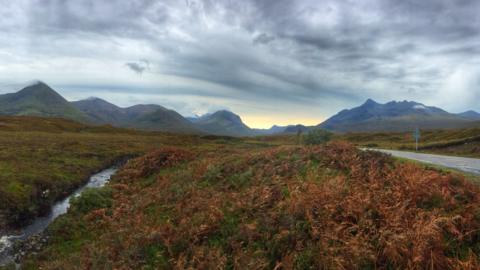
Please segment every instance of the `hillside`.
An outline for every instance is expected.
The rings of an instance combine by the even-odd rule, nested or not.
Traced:
[[[99,124],[103,124],[120,125],[128,120],[127,115],[124,109],[121,108],[102,99],[93,97],[88,99],[77,101],[71,102],[71,104],[88,116],[89,120],[94,123]]]
[[[466,111],[462,113],[456,114],[458,115],[465,118],[473,120],[480,120],[480,113],[477,112],[472,110],[468,110],[470,111]]]
[[[159,105],[151,104],[138,104],[125,108],[124,111],[126,115],[127,115],[130,120],[128,121],[133,121],[133,120],[146,115],[154,113],[158,110],[167,110],[167,109]]]
[[[38,214],[44,214],[51,204],[80,185],[93,173],[125,158],[142,154],[162,145],[190,145],[195,141],[195,137],[176,134],[170,135],[163,133],[152,133],[116,128],[109,126],[92,126],[60,118],[45,118],[25,116],[0,116],[0,233],[4,231],[7,225],[16,226],[27,224]]]
[[[319,127],[338,132],[357,132],[394,131],[398,132],[414,130],[417,126],[426,129],[453,128],[467,127],[472,120],[461,116],[449,113],[439,108],[426,106],[420,103],[406,101],[400,102],[393,101],[385,104],[380,104],[370,99],[362,105],[349,110],[344,110],[335,115],[318,125]]]
[[[167,109],[159,105],[147,104],[140,104],[125,108],[119,107],[104,100],[97,98],[89,98],[89,99],[73,102],[71,103],[87,115],[92,123],[101,124],[109,124],[120,127],[125,127],[151,131],[159,131],[175,133],[200,133],[202,132],[189,121],[175,111]]]
[[[122,108],[98,98],[91,98],[79,101],[69,102],[49,86],[42,82],[37,82],[15,93],[0,95],[0,115],[11,116],[31,116],[61,118],[73,120],[84,123],[103,125],[112,125],[118,127],[124,127],[155,131],[186,133],[203,133],[187,120],[173,110],[169,110],[159,105],[142,104],[136,105],[126,108]]]
[[[73,204],[68,214],[57,219],[48,230],[50,241],[40,253],[31,255],[24,264],[25,268],[58,269],[62,268],[135,269],[479,269],[478,246],[480,220],[475,213],[480,212],[480,190],[461,176],[424,168],[408,163],[400,163],[382,154],[361,151],[346,143],[333,143],[326,146],[305,147],[287,146],[263,149],[245,145],[197,145],[193,147],[164,147],[127,163],[105,189],[84,195]]]
[[[312,128],[313,127],[309,127],[302,125],[298,124],[300,125],[295,125],[287,126],[283,132],[283,133],[290,134],[306,133],[310,131]]]
[[[208,114],[194,120],[193,123],[200,129],[208,133],[216,135],[233,136],[250,136],[255,135],[254,131],[244,124],[239,116],[229,111],[222,110],[216,112],[212,114]]]
[[[125,126],[144,130],[157,131],[162,131],[174,133],[182,133],[199,134],[203,131],[175,111],[166,109],[162,107],[152,112],[144,113],[126,122]]]
[[[80,121],[87,121],[87,116],[73,106],[66,100],[46,84],[42,82],[37,82],[37,83],[30,85],[15,93],[0,95],[0,115],[25,115],[32,116],[55,117],[60,117]]]
[[[467,157],[473,157],[480,158],[480,123],[474,122],[471,124],[472,128],[462,129],[425,130],[421,130],[421,137],[419,143],[419,150],[423,152],[434,153]],[[415,142],[411,132],[378,132],[376,133],[350,133],[337,135],[337,139],[346,140],[362,147],[368,147],[415,151]]]

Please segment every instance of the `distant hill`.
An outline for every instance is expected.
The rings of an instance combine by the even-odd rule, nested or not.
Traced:
[[[54,117],[69,119],[80,122],[101,125],[108,125],[154,131],[160,131],[178,133],[205,133],[226,136],[248,136],[280,134],[284,132],[291,133],[296,133],[298,128],[305,130],[305,126],[273,126],[269,129],[251,129],[244,123],[238,115],[227,110],[223,110],[197,117],[185,118],[176,112],[155,104],[140,104],[125,108],[117,106],[105,100],[95,97],[77,101],[69,102],[49,86],[42,82],[37,82],[15,93],[0,95],[0,115]]]
[[[29,116],[58,117],[70,119],[78,121],[85,121],[89,118],[85,114],[76,108],[46,84],[42,82],[37,82],[15,93],[0,95],[0,115],[9,115],[18,116],[22,115]]]
[[[255,132],[246,125],[245,125],[241,119],[238,115],[226,110],[221,110],[213,113],[207,114],[192,120],[196,127],[208,133],[216,135],[231,136],[250,136],[255,135]]]
[[[298,132],[305,133],[309,132],[309,131],[313,128],[302,125],[298,124],[300,125],[293,125],[286,127],[282,133],[293,134],[297,134]]]
[[[225,110],[221,110],[214,113],[205,115],[193,120],[195,126],[204,131],[208,133],[216,135],[231,136],[250,136],[255,135],[255,132],[242,122],[241,118],[237,115],[229,111]]]
[[[365,103],[358,107],[351,109],[342,111],[317,126],[331,131],[346,132],[360,132],[383,131],[404,131],[413,130],[416,126],[425,129],[454,128],[464,127],[471,123],[471,120],[461,116],[449,113],[439,108],[427,106],[423,104],[411,101],[406,101],[398,102],[394,101],[383,104],[377,103],[369,98]]]
[[[154,131],[161,131],[177,133],[202,133],[194,125],[182,116],[173,110],[169,110],[159,105],[147,104],[142,104],[124,108],[119,107],[104,100],[97,98],[91,98],[71,103],[86,114],[92,122],[99,124],[111,124],[120,127],[126,127]]]
[[[103,124],[108,123],[114,125],[120,125],[125,122],[126,122],[128,118],[125,110],[102,99],[93,97],[83,100],[72,102],[70,103],[74,106],[79,110],[86,114],[92,122],[99,124]]]
[[[477,112],[472,110],[467,111],[462,113],[457,114],[457,115],[468,119],[475,120],[480,120],[480,113]]]
[[[195,123],[201,119],[205,119],[206,117],[211,115],[213,113],[207,113],[203,115],[201,115],[186,117],[185,118],[191,122]]]
[[[99,98],[90,98],[83,100],[73,102],[69,102],[49,86],[42,82],[37,82],[24,88],[18,92],[0,95],[0,115],[17,116],[27,116],[50,117],[69,119],[84,123],[101,124],[107,124],[119,127],[127,127],[155,131],[159,131],[179,133],[203,133],[190,122],[174,111],[170,110],[158,105],[137,105],[126,108],[122,108],[108,102]]]
[[[148,110],[146,110],[145,113],[138,114],[134,114],[135,118],[131,119],[125,126],[146,130],[159,131],[166,131],[176,133],[203,133],[197,127],[174,110],[170,110],[162,107],[152,112]],[[131,109],[127,108],[127,111],[131,111]],[[146,109],[149,107],[144,107],[142,109]]]
[[[274,125],[271,128],[267,129],[260,129],[258,128],[252,129],[255,135],[271,135],[283,133],[288,126],[282,126]]]
[[[126,108],[124,109],[127,116],[130,121],[137,118],[150,114],[154,113],[158,110],[168,110],[162,106],[154,104],[138,104]]]

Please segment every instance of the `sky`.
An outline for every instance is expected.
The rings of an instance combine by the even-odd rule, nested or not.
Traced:
[[[199,115],[221,109],[227,109],[239,114],[249,127],[267,128],[275,124],[318,124],[340,110],[357,106],[369,98],[382,102],[393,100],[412,100],[456,112],[480,108],[480,1],[472,0],[252,0],[62,0],[0,0],[0,93],[10,92],[33,80],[44,81],[69,100],[78,100],[93,96],[103,98],[119,106],[128,106],[140,103],[154,103],[173,109],[186,116]]]

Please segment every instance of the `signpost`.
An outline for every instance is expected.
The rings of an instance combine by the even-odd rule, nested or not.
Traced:
[[[418,126],[413,134],[414,140],[415,138],[416,146],[416,151],[418,151],[418,143],[421,136],[420,133],[420,128],[419,130]]]

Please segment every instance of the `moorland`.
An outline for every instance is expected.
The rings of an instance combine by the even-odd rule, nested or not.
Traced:
[[[11,223],[28,222],[26,217],[41,214],[42,205],[47,205],[75,186],[81,185],[90,174],[125,158],[130,159],[104,188],[86,192],[72,203],[68,213],[55,220],[45,232],[49,239],[39,252],[27,254],[23,261],[24,269],[353,269],[477,269],[479,265],[480,190],[476,184],[462,175],[398,160],[376,152],[357,150],[351,135],[333,135],[330,142],[307,146],[308,135],[286,135],[238,138],[206,135],[182,135],[85,125],[62,119],[29,117],[3,117],[2,121],[2,198],[9,198],[6,210]],[[52,195],[46,200],[36,194],[48,187]],[[382,141],[375,136],[374,143]],[[358,139],[357,144],[368,140]]]

